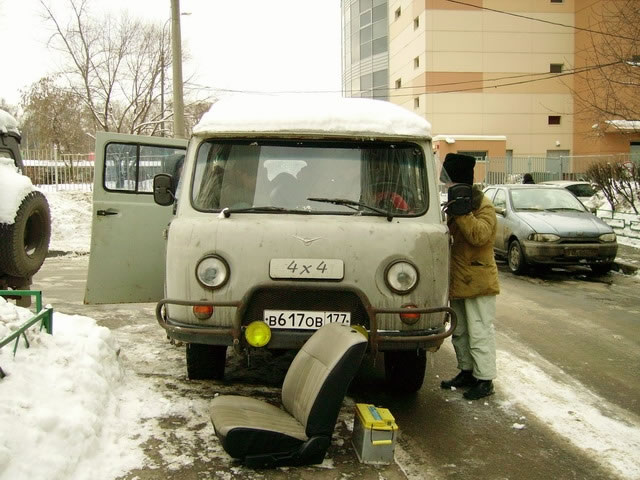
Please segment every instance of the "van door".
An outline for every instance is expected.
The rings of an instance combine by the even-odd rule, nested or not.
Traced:
[[[155,205],[152,188],[153,176],[159,173],[180,174],[186,151],[187,141],[179,139],[139,136],[99,132],[96,136],[92,229],[89,269],[84,300],[87,304],[110,303],[152,302],[163,298],[165,263],[165,243],[163,232],[172,218],[173,208]]]

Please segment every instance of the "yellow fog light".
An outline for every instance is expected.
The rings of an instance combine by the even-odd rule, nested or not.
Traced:
[[[361,334],[367,339],[368,339],[368,333],[366,329],[361,325],[351,325],[351,328],[355,330]]]
[[[262,347],[266,345],[270,341],[271,337],[271,330],[267,324],[261,321],[255,321],[249,324],[245,330],[245,337],[250,346],[257,347]]]

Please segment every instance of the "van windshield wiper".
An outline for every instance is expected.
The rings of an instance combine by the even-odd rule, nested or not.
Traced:
[[[328,203],[345,206],[354,210],[359,211],[356,207],[360,207],[372,211],[381,215],[385,216],[388,221],[391,222],[393,218],[392,213],[366,204],[361,202],[356,201],[347,199],[335,198],[321,198],[313,197],[311,198],[307,198],[307,200],[312,201]]]
[[[221,214],[223,214],[226,219],[233,213],[258,212],[290,212],[291,210],[282,207],[270,206],[251,206],[253,207],[234,208],[230,208],[226,207],[222,209]]]

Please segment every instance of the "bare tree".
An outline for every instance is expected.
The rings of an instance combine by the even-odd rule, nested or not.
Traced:
[[[636,0],[607,0],[590,4],[590,22],[585,31],[575,35],[588,36],[588,49],[584,52],[578,52],[583,60],[584,64],[590,66],[576,75],[575,93],[578,109],[582,115],[588,116],[595,123],[606,125],[609,120],[640,120],[640,3]],[[637,124],[628,122],[622,124],[614,122],[608,124],[612,128],[623,126],[627,130]],[[636,133],[640,130],[637,126]]]
[[[21,124],[24,142],[28,142],[30,147],[41,148],[47,148],[52,145],[56,145],[60,151],[72,152],[91,151],[93,141],[87,134],[93,127],[90,114],[83,104],[78,103],[73,93],[56,85],[55,78],[51,77],[45,77],[32,85],[23,95],[21,104],[23,112]]]
[[[133,19],[123,15],[117,18],[110,15],[99,18],[92,15],[89,9],[89,0],[66,0],[72,16],[68,19],[40,0],[46,16],[55,30],[50,40],[50,45],[61,52],[68,61],[62,75],[65,80],[65,86],[90,113],[97,130],[112,131],[137,134],[142,133],[152,134],[159,130],[163,112],[159,100],[163,92],[162,78],[171,65],[169,33],[160,26]]]

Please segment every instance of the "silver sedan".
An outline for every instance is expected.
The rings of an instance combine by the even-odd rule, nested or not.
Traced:
[[[616,236],[612,229],[600,219],[590,213],[575,196],[563,188],[553,186],[513,184],[515,185],[496,185],[485,188],[484,193],[493,203],[496,211],[498,224],[494,250],[496,255],[506,257],[510,270],[516,274],[523,274],[531,265],[550,266],[583,265],[590,266],[593,272],[600,275],[605,274],[611,269],[617,252]]]

